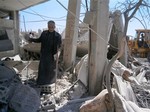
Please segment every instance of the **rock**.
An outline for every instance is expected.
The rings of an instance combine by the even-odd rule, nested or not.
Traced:
[[[38,108],[39,110],[40,102],[40,97],[38,96],[36,91],[32,88],[26,85],[20,84],[16,89],[11,99],[10,98],[9,107],[11,108],[18,112],[37,112]]]
[[[108,112],[110,108],[111,110],[112,108],[112,104],[110,103],[108,93],[106,89],[104,90],[97,95],[96,97],[91,100],[86,101],[80,108],[80,112]]]

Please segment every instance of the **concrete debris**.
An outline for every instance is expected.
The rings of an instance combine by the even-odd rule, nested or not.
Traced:
[[[0,75],[1,73],[0,78],[0,103],[5,104],[6,104],[10,101],[9,100],[10,95],[12,95],[16,85],[19,84],[21,84],[21,81],[17,75],[16,75],[14,70],[7,67],[3,64],[1,64],[0,67]]]
[[[115,107],[116,112],[149,112],[150,110],[150,109],[147,109],[141,108],[133,102],[129,101],[128,101],[121,96],[123,95],[121,95],[115,90],[113,91],[114,95],[114,99]]]
[[[13,94],[14,94],[10,100],[9,105],[9,107],[14,109],[15,111],[20,112],[29,112],[29,111],[33,112],[37,112],[38,109],[40,105],[40,99],[36,91],[32,88],[27,85],[25,85],[21,84],[17,86]]]
[[[137,81],[140,83],[148,82],[147,81],[145,75],[146,74],[146,70],[142,70],[136,77]]]
[[[74,70],[75,74],[77,74],[77,79],[81,79],[80,80],[86,87],[88,84],[88,55],[86,55],[80,59],[82,60],[80,61],[79,61]]]
[[[61,108],[57,109],[57,112],[79,112],[79,109],[82,104],[86,101],[91,99],[94,97],[85,97],[87,98],[82,98],[74,100],[67,101]]]
[[[150,110],[150,109],[146,108],[142,108],[137,105],[133,102],[132,101],[128,101],[117,92],[117,90],[113,89],[112,89],[114,97],[114,104],[112,104],[110,103],[108,93],[106,89],[101,92],[94,98],[90,100],[88,100],[83,104],[82,104],[80,108],[80,112],[109,112],[113,105],[116,105],[114,106],[115,108],[115,112],[149,112]]]
[[[132,67],[131,69],[127,68],[124,69],[124,72],[120,73],[122,67],[119,68],[119,66],[114,67],[116,71],[115,72],[112,68],[113,75],[114,73],[115,81],[113,82],[118,83],[115,87],[118,91],[121,96],[127,101],[133,102],[131,103],[135,105],[139,108],[145,108],[150,109],[149,102],[149,93],[150,89],[149,80],[149,71],[150,69],[147,62],[145,60],[143,61],[140,59],[138,59],[142,61],[137,61],[133,63],[132,62]],[[125,77],[125,73],[127,70],[129,74],[127,76],[126,74],[126,79]],[[120,62],[119,65],[123,66]],[[118,65],[118,62],[117,61],[114,65],[117,63]],[[143,111],[138,111],[141,112]],[[136,60],[138,60],[137,58]],[[132,69],[132,73],[131,71]],[[118,112],[120,112],[119,110]],[[138,112],[137,110],[136,112]]]
[[[111,102],[110,103],[109,98],[107,90],[106,89],[101,92],[94,98],[85,102],[80,108],[80,112],[109,112],[112,107],[113,103],[112,105]]]
[[[40,98],[36,91],[32,88],[27,85],[24,85],[21,81],[20,77],[16,73],[14,70],[9,68],[3,64],[1,64],[0,67],[1,71],[0,69],[1,74],[0,81],[0,95],[1,93],[0,101],[0,105],[7,105],[7,109],[13,109],[14,111],[21,112],[29,112],[31,110],[32,112],[36,112],[38,109],[40,105]]]
[[[114,99],[113,104],[110,100],[109,95],[106,89],[100,92],[97,96],[89,97],[88,95],[88,91],[87,87],[88,83],[88,68],[87,64],[88,60],[88,56],[86,54],[77,64],[75,68],[73,73],[70,73],[70,70],[64,71],[58,71],[64,73],[58,78],[57,76],[57,81],[53,84],[41,86],[36,86],[36,81],[39,61],[24,61],[4,60],[2,64],[0,61],[1,68],[0,72],[2,71],[0,78],[0,104],[6,104],[2,106],[3,110],[7,111],[11,109],[18,112],[31,112],[27,110],[42,112],[55,112],[53,111],[62,112],[78,112],[76,111],[85,112],[108,112],[109,108],[110,110],[115,107],[116,112],[120,112],[122,111],[127,112],[131,111],[142,112],[149,112],[150,106],[149,95],[150,97],[150,88],[149,84],[150,78],[150,71],[149,64],[144,62],[138,62],[138,58],[134,62],[130,62],[129,64],[131,68],[127,68],[123,65],[117,60],[113,65],[111,71],[113,75],[112,84],[112,90]],[[15,68],[19,71],[17,72],[11,68]]]
[[[69,93],[68,91],[69,96],[68,96],[70,100],[78,99],[82,97],[87,91],[87,90],[83,84],[81,84],[82,82],[80,84],[80,80],[78,83],[74,85],[75,86],[71,88],[73,89],[70,89]]]
[[[114,102],[114,107],[113,104],[108,104],[107,106],[106,102],[108,103],[112,103],[112,102],[108,100],[110,99],[108,94],[107,96],[107,90],[101,92],[94,98],[85,102],[80,108],[80,112],[107,112],[115,107],[116,112],[146,112],[150,111],[149,103],[150,105],[149,98],[149,93],[150,89],[149,82],[149,71],[150,69],[148,65],[144,63],[136,63],[134,62],[132,66],[134,66],[134,70],[127,68],[118,61],[115,61],[115,62],[112,67],[112,72],[114,76],[113,87],[117,89],[112,89]],[[139,69],[140,67],[139,74],[135,69]],[[108,98],[108,99],[105,99],[105,97]],[[137,72],[136,74],[133,72]],[[134,77],[133,75],[134,73]]]
[[[143,108],[149,108],[150,110],[150,84],[148,83],[143,83],[142,85],[138,85],[134,84],[131,85],[135,94],[137,101],[139,106]]]
[[[49,95],[43,94],[41,97],[41,105],[39,109],[39,112],[47,112],[49,110],[54,111],[56,107],[55,105],[56,103],[55,98]]]

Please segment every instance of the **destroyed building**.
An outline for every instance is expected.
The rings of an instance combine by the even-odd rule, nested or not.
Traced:
[[[38,70],[40,51],[40,44],[36,43],[30,43],[26,42],[20,45],[20,40],[19,23],[19,11],[38,4],[49,1],[47,0],[36,0],[32,1],[20,0],[2,0],[0,3],[0,73],[0,112],[56,112],[129,112],[150,112],[150,71],[148,59],[131,57],[127,61],[127,65],[124,62],[127,55],[125,51],[126,41],[123,37],[123,22],[120,11],[116,11],[111,15],[109,11],[109,0],[95,0],[91,2],[90,7],[91,10],[87,10],[83,22],[77,18],[80,16],[81,0],[68,0],[68,10],[66,28],[62,35],[63,39],[63,45],[59,60],[55,70],[56,76],[56,80],[54,84],[40,86],[36,86],[36,81]],[[22,34],[23,38],[30,35]],[[61,6],[62,6],[61,2],[57,1]]]

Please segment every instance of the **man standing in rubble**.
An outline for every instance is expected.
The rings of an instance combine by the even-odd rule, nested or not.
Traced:
[[[54,56],[57,52],[58,50],[61,46],[61,35],[57,32],[55,30],[55,22],[51,20],[51,21],[48,22],[48,30],[42,32],[41,36],[37,39],[30,38],[29,41],[32,42],[36,42],[41,43],[41,49],[40,54],[41,52],[40,59],[39,68],[38,72],[37,85],[45,85],[49,84],[54,83],[56,79],[54,69],[55,69],[55,65]]]

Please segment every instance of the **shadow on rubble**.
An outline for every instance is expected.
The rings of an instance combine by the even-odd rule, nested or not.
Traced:
[[[69,101],[69,102],[64,105],[62,105],[64,106],[60,108],[56,111],[59,112],[79,112],[79,110],[81,106],[84,102],[93,98],[94,97],[86,97],[88,98],[83,98]]]

